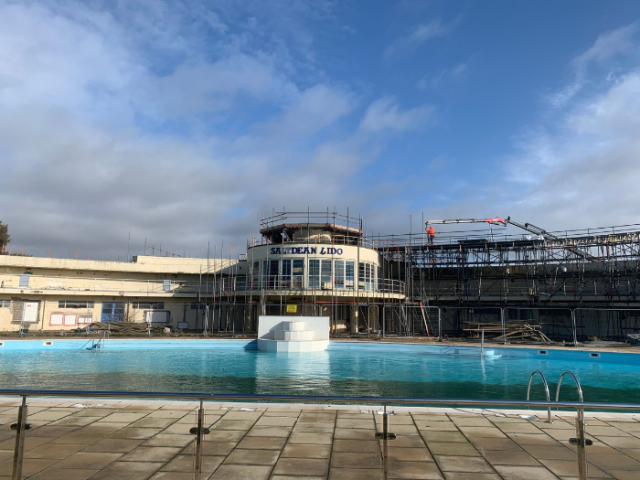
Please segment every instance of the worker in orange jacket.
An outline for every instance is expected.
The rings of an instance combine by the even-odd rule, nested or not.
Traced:
[[[428,234],[428,242],[429,244],[433,244],[433,240],[435,236],[435,232],[433,227],[429,227],[426,231]]]

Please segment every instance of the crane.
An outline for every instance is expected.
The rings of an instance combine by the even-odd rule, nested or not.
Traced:
[[[510,224],[536,235],[540,238],[548,240],[561,240],[561,238],[555,235],[550,233],[545,230],[530,223],[519,220],[508,216],[506,219],[499,217],[480,219],[458,219],[430,220],[425,223],[425,229],[429,236],[430,244],[435,234],[434,228],[428,225],[438,224],[483,223],[488,223],[492,236],[492,226],[497,225],[505,227]],[[573,249],[575,254],[585,259],[592,260],[597,260],[587,252],[577,249]]]
[[[490,227],[493,225],[500,225],[505,227],[509,224],[513,225],[536,235],[549,239],[557,240],[559,237],[549,233],[545,230],[530,223],[508,217],[506,219],[499,217],[493,217],[495,218],[475,219],[457,219],[435,220],[430,220],[425,223],[425,227],[429,233],[429,224],[436,224],[469,223],[487,223]]]

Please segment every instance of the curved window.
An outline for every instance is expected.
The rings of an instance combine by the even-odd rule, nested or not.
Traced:
[[[293,259],[292,276],[292,286],[295,288],[303,288],[304,284],[304,259]]]
[[[375,279],[375,265],[370,263],[360,262],[359,265],[359,269],[358,282],[360,290],[372,291]]]
[[[303,288],[328,290],[332,289],[345,290],[354,290],[356,286],[356,262],[351,260],[336,260],[316,258],[308,259],[307,277],[305,279],[305,258],[284,258],[279,260],[270,260],[254,261],[251,266],[251,289],[257,289],[266,288],[270,290],[281,289],[298,289]],[[380,277],[380,267],[371,262],[359,262],[358,267],[358,289],[372,292],[375,288],[376,279]]]
[[[334,288],[339,289],[349,289],[353,290],[354,284],[354,261],[335,260],[334,265]]]
[[[320,259],[309,259],[309,271],[308,288],[318,288],[320,280]]]
[[[282,287],[286,289],[291,287],[292,267],[292,259],[283,259],[281,267],[281,283]]]
[[[310,259],[309,262],[309,283],[308,281],[309,288],[318,289],[333,289],[332,278],[332,261],[329,259]]]

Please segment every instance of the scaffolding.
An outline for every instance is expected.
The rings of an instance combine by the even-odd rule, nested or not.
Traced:
[[[330,315],[332,334],[353,334],[348,324],[357,323],[356,333],[369,335],[474,338],[484,329],[490,338],[493,331],[502,340],[514,338],[575,343],[588,340],[624,341],[628,334],[640,333],[640,224],[559,231],[550,231],[511,217],[479,220],[427,221],[426,231],[382,236],[365,232],[362,216],[339,215],[334,209],[325,211],[275,212],[261,220],[260,240],[253,239],[247,243],[247,254],[237,260],[247,263],[244,269],[228,255],[229,268],[214,268],[213,285],[206,285],[202,301],[212,300],[210,329],[220,332],[254,332],[259,314],[285,315],[287,305],[297,305],[297,314]],[[264,245],[277,247],[296,243],[355,246],[375,249],[380,255],[380,279],[373,289],[382,295],[377,298],[365,295],[358,286],[350,291],[297,285],[288,277],[253,270],[253,247]],[[489,228],[433,233],[432,224],[485,222]],[[512,227],[524,230],[514,234]]]
[[[408,288],[406,302],[409,306],[420,304],[449,308],[453,317],[444,319],[443,327],[453,335],[465,335],[464,317],[489,308],[509,309],[509,320],[543,325],[544,334],[561,340],[571,332],[566,327],[568,312],[578,313],[578,336],[584,339],[624,340],[627,333],[638,333],[638,316],[640,288],[640,225],[555,232],[541,230],[540,234],[497,235],[492,231],[470,231],[450,232],[425,241],[424,235],[404,234],[377,238],[378,249],[390,266],[394,278],[404,281]]]

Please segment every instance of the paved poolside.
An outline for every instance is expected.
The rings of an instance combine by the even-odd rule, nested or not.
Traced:
[[[119,479],[187,480],[193,478],[194,436],[187,432],[195,423],[196,404],[192,402],[144,402],[108,401],[79,408],[68,402],[31,399],[29,420],[34,429],[27,431],[23,478],[50,480]],[[205,436],[204,478],[211,480],[380,479],[380,444],[374,437],[377,422],[380,430],[381,418],[376,407],[278,405],[206,404],[206,419],[212,433]],[[555,416],[553,424],[521,417],[518,413],[424,408],[394,408],[395,414],[389,417],[390,428],[399,438],[389,442],[389,478],[400,479],[495,480],[536,480],[577,478],[576,452],[567,440],[574,435],[573,416]],[[611,478],[627,480],[640,478],[640,415],[605,413],[587,417],[587,436],[595,442],[589,448],[589,478]],[[15,434],[9,426],[17,420],[17,402],[0,402],[0,478],[11,478]]]

